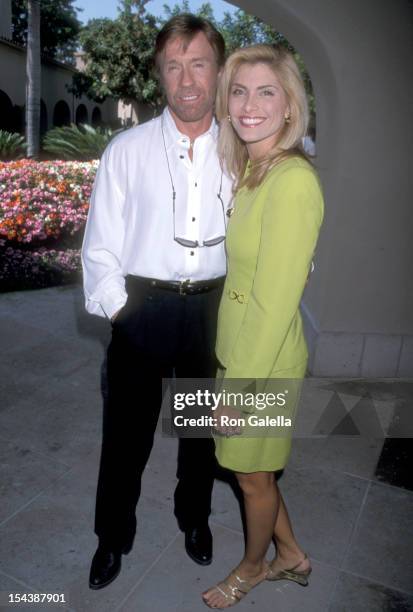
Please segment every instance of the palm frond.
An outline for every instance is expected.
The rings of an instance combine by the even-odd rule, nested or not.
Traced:
[[[24,137],[17,133],[8,132],[0,129],[0,161],[8,161],[14,159],[19,159],[24,157],[25,152],[27,145],[25,141]]]
[[[47,152],[59,158],[67,160],[81,160],[86,161],[100,158],[109,141],[121,130],[117,130],[113,131],[108,128],[95,128],[86,124],[77,125],[73,124],[69,126],[57,127],[53,128],[47,132],[43,140],[43,149]]]

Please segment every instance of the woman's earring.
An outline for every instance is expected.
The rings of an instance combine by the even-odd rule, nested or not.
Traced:
[[[229,123],[233,123],[231,121],[231,117],[228,113],[227,118],[229,122]]]
[[[289,124],[291,121],[291,116],[289,115],[290,116],[286,116],[285,119],[285,123]]]

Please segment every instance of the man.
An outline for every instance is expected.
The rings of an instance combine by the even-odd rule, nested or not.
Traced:
[[[209,22],[190,15],[183,15],[169,20],[157,37],[155,60],[168,105],[160,117],[121,134],[110,143],[102,158],[94,188],[82,251],[86,308],[90,313],[107,317],[112,322],[112,337],[107,356],[108,394],[104,409],[102,450],[96,504],[95,527],[99,545],[92,562],[89,585],[93,589],[103,588],[115,579],[121,569],[121,556],[131,550],[136,528],[135,512],[140,493],[141,477],[151,451],[162,399],[161,378],[182,377],[213,377],[216,369],[214,348],[217,310],[226,269],[224,245],[226,212],[231,198],[231,183],[221,170],[216,151],[217,128],[213,114],[218,75],[224,60],[224,40]],[[215,461],[213,439],[180,439],[178,459],[178,483],[175,493],[175,514],[185,535],[186,550],[193,560],[203,565],[210,564],[212,556],[212,537],[208,526]]]

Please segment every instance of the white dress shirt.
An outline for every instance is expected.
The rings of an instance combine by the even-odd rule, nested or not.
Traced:
[[[216,150],[218,127],[214,119],[209,130],[196,139],[193,146],[193,161],[189,159],[190,138],[179,132],[169,110],[165,109],[161,116],[122,133],[112,140],[103,154],[94,185],[82,248],[82,259],[86,308],[90,313],[110,318],[126,303],[125,276],[129,274],[165,280],[194,281],[213,279],[226,274],[225,241],[217,245],[191,248],[182,246],[174,240],[172,179],[176,191],[175,228],[177,237],[202,242],[225,234],[227,218],[226,211],[231,205],[232,183],[221,169]],[[218,196],[222,179],[221,195],[224,205],[224,213]]]

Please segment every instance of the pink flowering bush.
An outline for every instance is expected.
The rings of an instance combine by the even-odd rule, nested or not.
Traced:
[[[72,282],[79,277],[80,263],[80,246],[87,215],[92,187],[99,161],[85,162],[68,162],[58,161],[37,162],[28,159],[11,162],[0,163],[0,290],[14,290],[20,288],[34,288],[67,282]]]
[[[83,228],[86,220],[90,196],[98,162],[66,162],[62,161],[44,162],[37,162],[26,159],[19,161],[0,163],[0,236],[20,242],[30,242],[34,240],[44,240],[52,236],[56,238],[63,234],[74,234]]]

